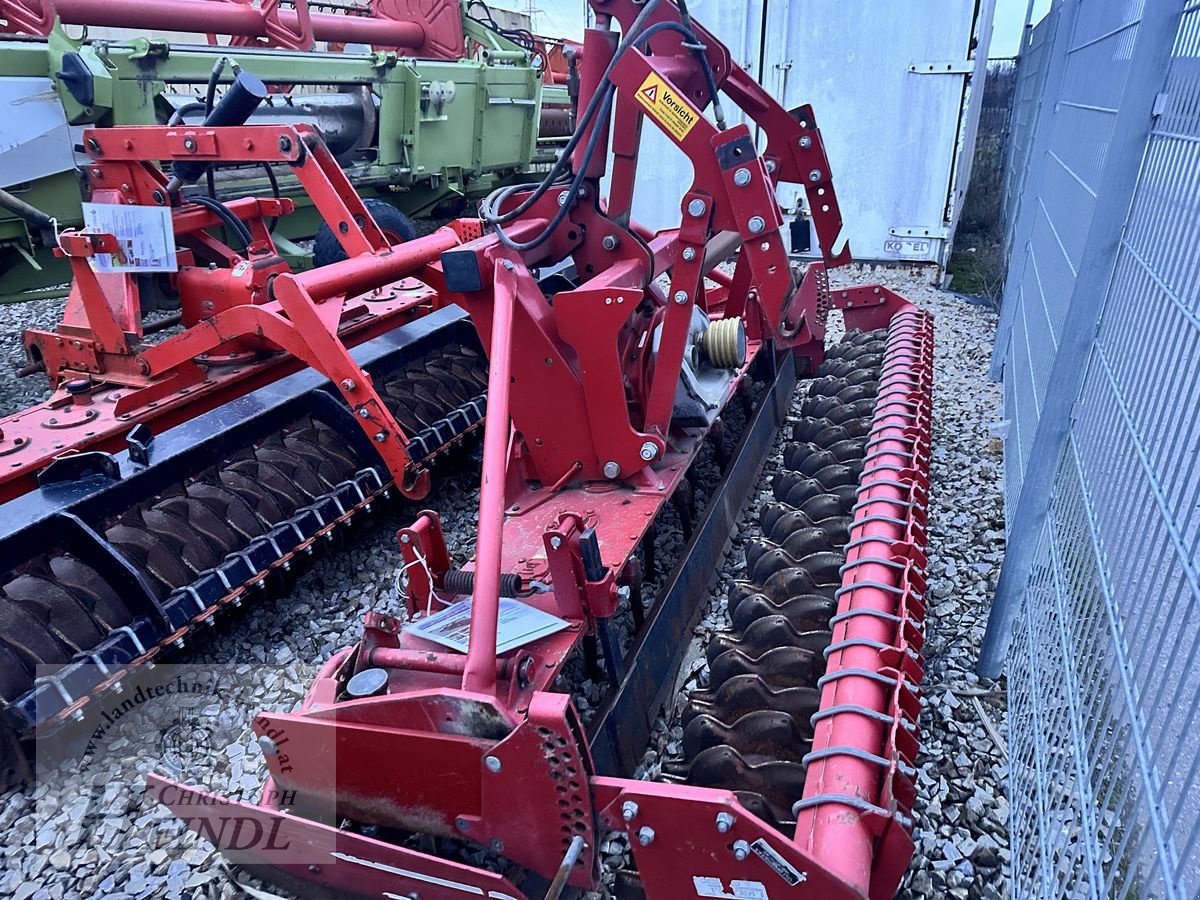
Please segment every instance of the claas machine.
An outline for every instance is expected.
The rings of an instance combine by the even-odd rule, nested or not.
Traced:
[[[387,492],[419,500],[430,487],[430,460],[483,427],[478,528],[471,562],[456,568],[435,508],[418,512],[396,537],[407,576],[406,606],[368,612],[358,641],[327,660],[297,712],[262,711],[252,725],[271,774],[256,804],[152,775],[152,794],[236,863],[303,897],[527,898],[606,890],[617,897],[886,898],[910,861],[920,683],[931,414],[932,324],[928,315],[881,285],[831,290],[827,269],[850,263],[829,165],[812,108],[785,111],[676,0],[590,0],[596,21],[582,45],[576,131],[543,179],[496,190],[472,217],[399,246],[387,241],[314,130],[301,125],[245,124],[256,84],[226,92],[219,124],[87,130],[94,201],[170,209],[180,265],[158,282],[95,271],[88,260],[120,249],[120,234],[66,231],[59,247],[76,272],[70,304],[59,329],[25,336],[58,388],[50,401],[2,422],[7,494],[28,559],[4,587],[7,717],[14,761],[29,733],[69,721],[132,665],[171,652]],[[289,214],[287,202],[249,197],[219,208],[187,200],[181,188],[217,159],[290,165],[345,250],[345,260],[297,274],[279,259],[263,220]],[[681,749],[653,779],[634,775],[714,583],[727,600],[729,623],[706,643],[708,683],[687,696]],[[677,228],[650,234],[630,217],[642,129],[657,128],[692,161]],[[721,582],[722,557],[780,428],[791,432],[740,581]],[[803,184],[824,258],[801,270],[787,258],[775,187]],[[142,293],[158,289],[180,294],[186,331],[150,347],[137,338]],[[651,596],[655,524],[681,510],[687,546]],[[582,655],[603,687],[601,707],[586,719],[564,669]],[[694,516],[686,499],[710,458],[721,471]],[[629,843],[629,865],[606,871],[600,849],[610,839]],[[243,249],[217,239],[219,225],[249,231]],[[64,663],[52,676],[35,676],[43,656]],[[836,343],[826,335],[831,314],[847,329]],[[615,624],[625,620],[635,633],[626,647]],[[410,365],[376,374],[397,353]]]

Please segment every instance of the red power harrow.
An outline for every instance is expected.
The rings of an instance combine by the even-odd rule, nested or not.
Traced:
[[[931,404],[932,327],[928,316],[882,286],[830,292],[822,263],[797,276],[783,246],[776,183],[803,183],[827,266],[849,262],[848,247],[835,252],[841,224],[825,152],[810,108],[787,113],[731,61],[728,51],[670,0],[592,0],[598,24],[584,39],[579,128],[562,160],[541,184],[504,190],[484,204],[490,234],[443,248],[427,279],[470,313],[491,361],[476,552],[468,569],[453,569],[436,512],[427,511],[398,536],[410,576],[405,614],[368,613],[361,640],[328,661],[298,713],[264,713],[253,722],[271,774],[258,805],[230,801],[159,778],[150,780],[158,798],[234,860],[309,897],[518,898],[600,888],[604,835],[627,835],[634,865],[611,882],[617,896],[883,898],[892,895],[911,854]],[[777,500],[760,510],[764,539],[747,545],[747,579],[727,587],[731,626],[708,644],[709,685],[688,698],[681,758],[668,761],[660,782],[632,778],[657,713],[666,701],[726,542],[787,409],[799,372],[808,390],[774,486]],[[650,235],[629,222],[641,126],[648,120],[674,141],[695,166],[678,229]],[[680,499],[689,543],[661,592],[645,607],[641,595],[655,520],[671,498]],[[697,521],[688,517],[689,478],[740,404],[749,411],[746,428]],[[573,697],[554,686],[574,653],[595,657],[599,646],[610,685],[600,711],[586,724]],[[420,612],[444,608],[468,646],[458,653],[422,635]],[[556,630],[500,646],[518,619],[551,616]],[[767,136],[763,154],[744,123],[725,128],[719,91]],[[824,322],[830,309],[842,310],[849,336],[827,351]],[[629,616],[637,634],[626,654],[613,622]],[[371,261],[379,244],[367,230],[352,249]],[[103,139],[106,159],[121,155],[119,132]],[[611,189],[600,196],[612,132]],[[281,303],[307,283],[291,277]],[[731,275],[716,265],[736,253]]]

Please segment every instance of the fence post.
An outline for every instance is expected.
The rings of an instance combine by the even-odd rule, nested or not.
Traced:
[[[1037,110],[1030,127],[1031,146],[1027,158],[1028,170],[1016,209],[1017,219],[1009,252],[1009,264],[988,375],[994,381],[1000,381],[1012,326],[1017,311],[1015,299],[1028,257],[1027,249],[1036,216],[1036,210],[1030,201],[1038,195],[1042,187],[1047,145],[1051,136],[1055,110],[1060,94],[1079,6],[1082,0],[1059,0],[1058,8],[1048,14],[1056,16],[1054,36],[1048,39],[1046,58],[1047,72]],[[1020,264],[1014,264],[1019,254]]]
[[[1015,510],[1010,519],[1012,525],[977,669],[979,675],[993,679],[1000,675],[1046,518],[1060,461],[1071,426],[1071,415],[1090,354],[1130,206],[1139,181],[1139,173],[1154,118],[1155,99],[1163,87],[1172,50],[1179,28],[1185,0],[1152,0],[1146,3],[1138,28],[1129,69],[1121,97],[1097,197],[1048,382],[1051,388],[1047,391]],[[1076,16],[1070,15],[1071,29],[1064,32],[1064,57],[1070,53]]]

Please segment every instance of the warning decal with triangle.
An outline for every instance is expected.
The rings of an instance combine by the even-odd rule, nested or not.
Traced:
[[[647,113],[672,137],[677,141],[683,141],[701,117],[700,112],[688,101],[674,91],[661,76],[652,72],[642,83],[637,92],[636,97]]]

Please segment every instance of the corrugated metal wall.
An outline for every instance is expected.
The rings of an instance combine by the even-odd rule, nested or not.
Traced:
[[[1200,0],[1060,0],[1033,34],[1022,65],[1008,186],[1012,255],[994,361],[1005,385],[1008,546],[981,666],[985,670],[1007,657],[1010,724],[1013,897],[1200,897],[1200,572],[1200,41]]]

